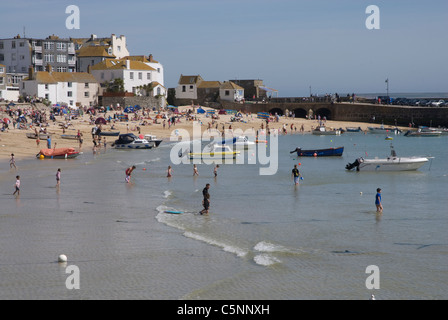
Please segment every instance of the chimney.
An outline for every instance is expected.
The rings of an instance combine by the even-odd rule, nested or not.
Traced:
[[[148,58],[149,62],[153,62],[153,55],[151,54],[149,54],[149,60]]]
[[[49,64],[47,64],[45,70],[49,73],[51,74],[52,72],[52,66]]]
[[[34,68],[31,66],[29,66],[28,71],[28,76],[29,80],[35,80]]]
[[[126,69],[129,70],[130,68],[130,60],[128,59],[126,59]]]

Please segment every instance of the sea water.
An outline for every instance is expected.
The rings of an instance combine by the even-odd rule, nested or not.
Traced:
[[[193,164],[172,165],[170,159],[171,142],[164,141],[158,149],[129,151],[107,149],[95,154],[87,147],[79,158],[66,160],[17,160],[19,172],[11,171],[6,160],[0,175],[0,299],[368,299],[372,293],[379,299],[446,299],[448,251],[447,225],[448,137],[406,137],[394,134],[392,142],[380,134],[345,133],[340,136],[288,135],[279,137],[278,170],[275,175],[259,175],[260,164],[248,164],[248,157],[257,157],[257,150],[243,152],[246,164],[221,164],[215,179],[212,165],[198,164],[199,176],[193,176]],[[369,158],[389,156],[391,142],[399,156],[430,156],[431,160],[415,172],[358,172],[345,170],[345,165],[361,156]],[[297,147],[305,149],[336,147],[345,147],[343,157],[298,158],[289,153]],[[71,265],[79,267],[80,290],[68,290],[66,268]],[[211,207],[209,215],[200,215],[203,187],[210,182]],[[367,289],[368,267],[374,265],[379,269],[379,289]],[[384,212],[377,215],[374,200],[377,187],[382,189]],[[298,186],[293,185],[291,172],[296,163],[303,177]],[[21,175],[21,197],[12,196],[16,173]],[[131,184],[125,184],[125,168],[136,164]],[[62,168],[61,187],[56,189],[56,168]],[[56,263],[59,254],[67,254],[68,264]],[[167,165],[173,166],[173,177],[166,178]],[[180,210],[184,214],[166,214],[164,210]]]

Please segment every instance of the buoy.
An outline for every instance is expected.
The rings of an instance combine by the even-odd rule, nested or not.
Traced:
[[[316,157],[317,157],[317,153],[314,153],[313,156]]]
[[[39,157],[39,159],[44,159],[44,155],[41,154]]]
[[[299,161],[298,165],[300,166],[301,164]]]
[[[360,196],[361,195],[364,193],[360,192]]]
[[[66,255],[62,254],[58,256],[58,262],[67,262],[67,259]]]
[[[143,168],[144,172],[146,169],[147,168]]]

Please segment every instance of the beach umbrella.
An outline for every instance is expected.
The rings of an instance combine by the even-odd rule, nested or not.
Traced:
[[[142,108],[138,105],[135,105],[134,108],[134,110],[139,110]]]
[[[3,122],[7,124],[11,121],[7,118],[3,118]]]
[[[132,107],[126,107],[124,110],[125,113],[133,113],[134,112],[134,108]]]
[[[107,121],[102,117],[100,117],[95,120],[95,124],[107,124]]]

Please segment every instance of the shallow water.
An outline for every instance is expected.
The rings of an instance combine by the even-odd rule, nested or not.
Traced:
[[[0,299],[368,299],[373,292],[378,299],[446,299],[448,239],[445,231],[447,224],[448,136],[416,138],[395,136],[392,142],[399,156],[425,155],[435,157],[417,171],[392,173],[346,172],[345,165],[360,156],[388,156],[390,143],[381,135],[348,133],[340,136],[291,135],[279,137],[279,169],[274,176],[259,176],[259,165],[239,164],[222,164],[215,180],[212,165],[198,165],[199,176],[194,178],[192,165],[173,166],[173,178],[166,179],[166,169],[169,164],[170,142],[165,142],[156,150],[120,151],[109,149],[94,156],[87,147],[82,156],[72,160],[17,160],[22,182],[20,199],[11,195],[16,175],[5,161],[0,176],[1,197],[0,226]],[[288,152],[298,146],[306,148],[346,147],[342,158],[292,158]],[[77,265],[80,271],[80,290],[67,290],[65,266],[57,263],[57,255],[67,254],[69,265]],[[380,270],[380,290],[366,289],[366,267],[375,264]],[[211,207],[209,216],[200,216],[203,187],[210,182]],[[380,216],[375,212],[374,197],[377,186],[382,188],[384,213]],[[299,162],[304,181],[296,188],[291,181],[291,168]],[[124,183],[124,169],[136,163],[131,185]],[[63,170],[60,190],[55,188],[55,174],[59,166]],[[182,210],[184,214],[176,215],[163,213],[166,209]]]

